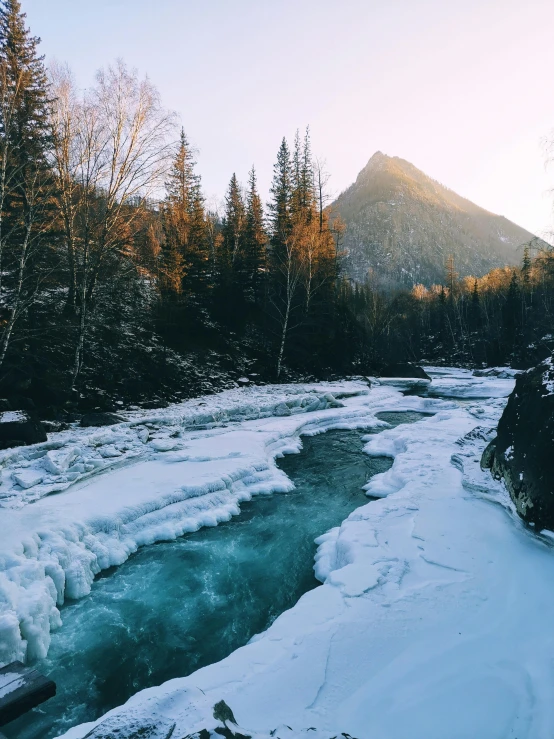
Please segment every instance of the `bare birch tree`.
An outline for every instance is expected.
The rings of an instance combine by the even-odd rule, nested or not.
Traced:
[[[290,232],[283,235],[283,240],[278,256],[274,261],[274,269],[276,280],[276,288],[270,297],[270,301],[276,314],[278,325],[278,339],[276,369],[276,377],[280,377],[287,340],[291,331],[299,325],[295,317],[295,312],[300,306],[300,289],[304,273],[304,267],[301,250],[301,243],[303,235],[303,228],[299,225],[294,225]]]
[[[73,158],[70,168],[79,192],[74,220],[74,244],[76,299],[78,311],[78,325],[71,382],[73,388],[82,367],[85,336],[96,288],[103,268],[111,258],[121,259],[128,256],[127,251],[149,201],[163,183],[173,151],[176,118],[162,108],[158,92],[148,79],[139,79],[137,72],[128,69],[121,60],[114,65],[98,72],[95,86],[83,96],[75,114],[75,126],[69,126],[74,143],[68,148]],[[62,146],[62,163],[65,155]]]

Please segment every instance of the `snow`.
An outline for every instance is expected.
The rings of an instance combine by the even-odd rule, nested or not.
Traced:
[[[240,392],[251,420],[229,421],[237,397],[206,399],[206,415],[218,403],[228,409],[226,418],[199,431],[177,420],[175,408],[151,422],[135,417],[112,430],[124,465],[25,506],[25,491],[19,494],[21,506],[0,510],[3,526],[0,560],[0,643],[11,657],[45,653],[50,628],[60,624],[54,600],[85,595],[96,571],[122,561],[137,547],[220,521],[238,512],[240,502],[254,495],[289,489],[290,482],[274,463],[276,456],[300,450],[299,433],[316,434],[331,428],[385,428],[366,438],[366,453],[393,457],[394,466],[365,485],[369,495],[377,498],[353,512],[341,525],[318,538],[315,571],[323,586],[308,592],[266,631],[222,661],[188,676],[142,691],[106,716],[111,726],[174,725],[176,737],[214,726],[213,705],[224,699],[245,731],[260,736],[284,724],[291,727],[291,737],[314,726],[313,737],[347,734],[382,739],[503,739],[507,737],[551,739],[554,729],[551,614],[554,610],[552,533],[536,534],[520,522],[502,485],[480,469],[479,457],[493,434],[514,379],[476,376],[465,370],[426,368],[433,378],[428,395],[438,395],[437,385],[458,402],[431,397],[403,396],[397,386],[374,384],[369,393],[340,398],[343,406],[310,411],[302,399],[368,391],[361,382],[297,388],[244,388]],[[142,425],[157,438],[177,439],[175,448],[159,453],[139,440],[127,452],[119,446]],[[375,415],[384,410],[420,410],[435,414],[414,424],[388,428]],[[95,723],[70,729],[64,739],[83,739]],[[265,415],[271,397],[273,412],[284,402],[291,415]]]
[[[514,377],[518,372],[502,367],[501,377],[498,377],[493,368],[491,376],[476,376],[469,370],[458,370],[454,371],[449,368],[425,367],[427,373],[433,375],[433,381],[428,388],[428,394],[433,397],[464,399],[507,398],[514,387]]]
[[[7,672],[0,675],[0,699],[3,698],[21,687],[25,684],[25,680],[19,673]]]
[[[554,395],[554,370],[552,357],[549,357],[541,364],[546,368],[543,374],[543,384],[547,392],[545,393],[548,395]]]
[[[7,411],[0,413],[0,423],[4,423],[23,422],[28,420],[27,414],[21,411]]]
[[[123,563],[138,547],[164,540],[170,540],[204,526],[214,526],[240,512],[240,503],[254,496],[289,491],[293,484],[274,464],[277,457],[300,450],[300,433],[313,434],[332,428],[381,428],[387,425],[374,416],[380,410],[440,408],[445,402],[404,396],[397,391],[382,386],[369,392],[366,382],[346,382],[335,384],[246,388],[175,406],[154,414],[132,413],[128,421],[106,429],[85,430],[77,429],[55,435],[50,441],[4,454],[4,499],[0,513],[3,534],[0,544],[0,664],[44,657],[48,651],[51,630],[60,627],[59,607],[67,598],[76,599],[89,594],[94,576],[102,570]]]

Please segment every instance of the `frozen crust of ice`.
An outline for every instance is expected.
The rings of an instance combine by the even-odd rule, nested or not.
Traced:
[[[404,397],[396,390],[375,387],[369,394],[367,385],[358,381],[310,386],[282,386],[247,389],[196,400],[200,413],[183,412],[181,405],[153,416],[135,414],[132,420],[100,431],[59,434],[49,442],[4,456],[5,473],[14,467],[12,493],[0,510],[0,666],[16,659],[27,660],[44,657],[48,651],[51,630],[60,626],[59,606],[68,598],[79,599],[89,593],[94,577],[102,570],[122,563],[139,547],[159,541],[170,540],[204,526],[214,526],[240,513],[240,503],[255,496],[289,491],[293,484],[275,465],[275,458],[301,450],[300,434],[317,434],[332,428],[381,428],[387,425],[374,416],[381,410],[441,407],[449,403]],[[28,492],[44,488],[58,495],[37,494],[33,503]],[[283,405],[290,413],[281,415]]]
[[[551,618],[554,596],[549,584],[554,576],[554,562],[549,536],[538,537],[524,527],[506,505],[506,495],[479,471],[479,457],[497,422],[506,399],[497,396],[497,378],[475,378],[475,383],[491,382],[491,395],[461,407],[443,402],[433,417],[367,437],[366,451],[371,454],[387,453],[395,460],[390,470],[371,480],[367,492],[388,495],[357,509],[342,524],[317,539],[316,574],[324,585],[305,594],[295,607],[281,615],[268,630],[222,661],[190,675],[141,692],[108,715],[122,726],[139,725],[155,714],[176,724],[177,735],[202,730],[215,703],[223,699],[232,708],[238,723],[254,735],[285,724],[296,730],[313,726],[315,732],[387,739],[465,739],[469,737],[488,739],[550,739],[554,732]],[[472,379],[462,371],[440,369],[441,376],[464,384]],[[81,739],[94,724],[72,729],[64,739]],[[400,394],[388,388],[376,387],[364,402],[385,392]],[[372,411],[392,402],[382,396]],[[359,402],[358,398],[343,411],[350,414]],[[326,411],[327,418],[342,411]]]

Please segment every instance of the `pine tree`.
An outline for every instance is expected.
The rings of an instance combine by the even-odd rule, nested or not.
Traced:
[[[504,343],[508,358],[521,339],[521,302],[520,291],[516,273],[514,269],[502,311],[502,323]]]
[[[283,138],[277,157],[277,161],[274,167],[273,181],[270,191],[272,198],[268,206],[271,241],[271,245],[274,252],[280,252],[292,229],[291,207],[292,195],[292,168],[289,149],[285,138]]]
[[[204,206],[200,178],[195,172],[195,162],[193,153],[184,130],[182,130],[179,144],[166,186],[167,195],[162,210],[162,217],[165,239],[162,254],[172,255],[170,260],[176,265],[178,260],[182,271],[183,292],[189,296],[204,292],[208,265],[208,252],[206,238],[206,227]],[[180,260],[176,259],[179,253]]]
[[[457,290],[458,274],[455,269],[454,255],[449,255],[447,259],[446,266],[446,283],[448,288],[449,294],[449,302],[452,304],[454,301],[456,290]]]
[[[301,204],[304,209],[309,211],[311,216],[315,206],[314,170],[311,152],[309,125],[306,129],[303,145],[301,175],[300,181],[301,195]]]
[[[477,277],[474,280],[471,296],[470,315],[470,327],[473,331],[477,331],[481,326],[481,313],[480,298]]]
[[[267,237],[264,226],[264,218],[262,202],[257,190],[257,180],[254,166],[250,172],[246,208],[246,219],[244,235],[245,268],[246,276],[246,299],[258,305],[262,303],[264,275],[266,268],[266,261]]]
[[[46,250],[41,249],[44,233],[48,226],[52,178],[48,169],[47,156],[52,143],[49,128],[49,98],[47,78],[42,57],[38,55],[39,39],[29,34],[19,0],[3,0],[0,6],[0,291],[6,311],[0,345],[0,365],[4,361],[16,322],[25,315],[35,300],[40,282],[36,271],[39,260],[46,257]]]
[[[309,130],[308,126],[302,143],[298,132],[296,132],[292,164],[291,191],[291,212],[293,220],[297,223],[301,221],[309,222],[315,215],[315,204],[314,177]]]
[[[291,170],[291,213],[293,218],[298,219],[303,210],[302,195],[302,147],[298,128],[295,133],[294,143],[294,147],[292,155]]]
[[[523,287],[526,292],[529,290],[530,284],[531,261],[530,252],[530,248],[529,244],[525,244],[524,248],[521,271],[522,275],[522,281]]]
[[[31,36],[25,25],[26,14],[22,13],[19,0],[4,0],[0,6],[0,64],[4,93],[9,99],[10,107],[9,111],[4,108],[7,101],[3,100],[3,113],[0,125],[0,134],[10,142],[10,162],[11,174],[20,187],[24,187],[25,177],[29,175],[29,170],[35,170],[46,165],[46,154],[51,144],[49,121],[49,87],[44,64],[44,57],[38,54],[39,38]]]
[[[448,339],[447,326],[447,313],[446,309],[447,305],[447,298],[445,288],[441,284],[441,287],[438,298],[438,329],[440,341],[444,344],[446,344]]]
[[[240,266],[243,259],[244,236],[245,230],[245,205],[242,196],[240,187],[235,173],[233,173],[227,192],[225,199],[225,211],[224,222],[222,232],[224,243],[225,257],[230,269],[240,271]]]

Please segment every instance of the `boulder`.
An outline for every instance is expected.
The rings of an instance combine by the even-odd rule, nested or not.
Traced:
[[[47,441],[47,434],[41,422],[32,418],[27,411],[7,411],[0,414],[0,448],[4,449],[15,446],[28,445]]]
[[[141,407],[145,409],[161,409],[169,407],[169,402],[167,400],[159,399],[152,399],[141,404]]]
[[[114,425],[126,420],[114,414],[103,412],[91,412],[82,416],[80,423],[81,427],[106,426]]]
[[[529,523],[533,523],[539,529],[546,528],[554,530],[554,361],[550,358],[538,366],[519,375],[499,423],[497,438],[486,447],[480,464],[485,469],[490,469],[494,478],[503,480],[520,516]]]
[[[386,365],[381,371],[380,376],[387,378],[410,378],[431,380],[430,376],[420,367],[409,362],[404,363],[398,363]]]

